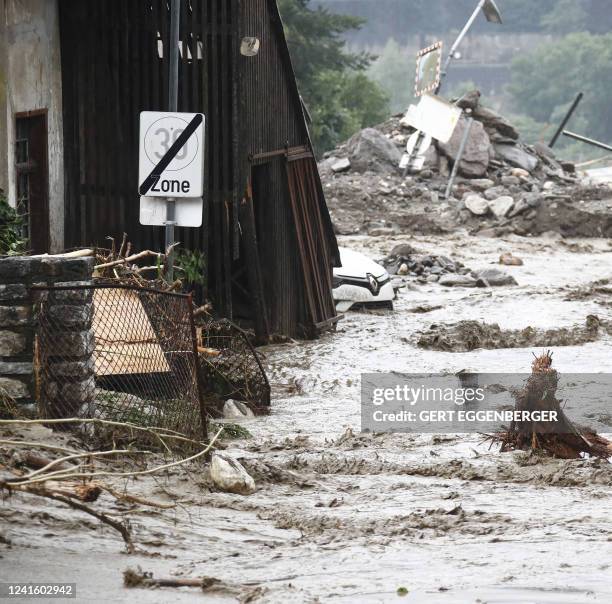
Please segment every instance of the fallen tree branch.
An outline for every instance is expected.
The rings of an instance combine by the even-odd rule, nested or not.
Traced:
[[[118,266],[129,263],[133,263],[144,258],[155,257],[159,260],[163,260],[164,255],[158,252],[154,252],[150,250],[146,250],[136,254],[122,258],[106,263],[95,266],[95,270],[97,271]]]
[[[117,450],[94,452],[80,453],[71,455],[55,460],[51,461],[39,469],[23,477],[26,479],[30,479],[49,470],[51,468],[70,461],[83,458],[89,458],[106,457],[114,455],[133,454],[148,455],[152,455],[153,453],[149,451],[143,451],[126,449],[124,450]],[[59,470],[63,472],[75,469],[73,468],[69,468],[66,470]]]
[[[10,484],[16,486],[37,484],[48,480],[50,475],[55,480],[70,480],[80,478],[85,478],[90,479],[100,477],[129,477],[149,475],[159,472],[191,462],[206,455],[210,450],[224,429],[222,426],[217,432],[205,449],[187,458],[145,470],[140,471],[120,472],[75,472],[69,471],[65,473],[55,472],[46,476],[42,476],[32,479],[11,482]]]
[[[106,515],[82,503],[76,501],[63,495],[59,495],[49,492],[44,489],[29,489],[24,492],[46,498],[61,502],[70,507],[88,514],[96,518],[105,524],[110,526],[120,533],[126,545],[127,552],[131,554],[135,549],[129,529],[123,524],[110,518]]]
[[[36,447],[49,450],[54,451],[71,454],[75,454],[79,452],[75,450],[43,443],[24,441],[16,441],[12,440],[2,439],[0,441],[0,445],[4,445],[20,447]]]

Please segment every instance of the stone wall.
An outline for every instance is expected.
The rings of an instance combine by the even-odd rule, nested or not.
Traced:
[[[35,312],[35,305],[42,296],[32,286],[71,286],[91,283],[94,262],[94,258],[28,257],[0,258],[0,388],[20,404],[34,410],[36,396],[34,378],[34,346],[38,318]],[[93,309],[91,290],[65,290],[46,295],[48,323],[47,337],[56,336],[57,340],[45,342],[46,349],[55,351],[58,357],[48,356],[44,370],[47,402],[52,404],[54,391],[57,397],[63,393],[51,384],[49,377],[63,372],[65,389],[71,382],[73,392],[82,387],[89,389],[93,374],[93,335],[91,328]],[[81,403],[83,397],[79,395],[75,398]]]

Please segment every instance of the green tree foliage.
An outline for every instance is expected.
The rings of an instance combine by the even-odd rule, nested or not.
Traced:
[[[563,39],[546,44],[529,54],[514,61],[512,67],[512,80],[509,88],[516,110],[543,124],[550,123],[557,125],[578,92],[583,91],[585,96],[573,122],[575,128],[577,123],[586,129],[582,132],[604,141],[612,142],[612,105],[609,101],[612,90],[612,34],[595,35],[584,32],[569,35]]]
[[[550,33],[563,34],[574,32],[587,30],[589,18],[585,4],[577,0],[559,0],[555,7],[548,13],[542,17],[541,22],[544,29]]]
[[[25,253],[26,246],[27,242],[22,237],[22,221],[15,210],[8,203],[1,189],[0,192],[0,255],[16,255]]]
[[[373,62],[368,71],[369,76],[387,92],[392,113],[398,113],[406,110],[409,104],[413,101],[414,95],[415,57],[407,53],[406,49],[401,48],[398,42],[390,37],[383,51],[375,62]]]
[[[365,53],[352,53],[347,50],[343,35],[347,31],[361,27],[363,20],[355,17],[335,14],[324,8],[311,8],[309,0],[278,0],[300,91],[313,118],[311,131],[316,149],[320,153],[329,150],[358,130],[384,120],[388,115],[388,101],[381,88],[366,76],[365,71],[373,58]]]

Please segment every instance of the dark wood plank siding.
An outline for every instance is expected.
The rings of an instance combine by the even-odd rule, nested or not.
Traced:
[[[176,239],[186,248],[207,251],[207,296],[212,298],[218,314],[233,318],[236,268],[245,263],[238,212],[251,180],[252,156],[285,148],[310,145],[275,0],[182,0],[181,17],[179,111],[204,112],[206,117],[205,206],[202,229],[177,229]],[[163,229],[139,226],[138,165],[139,113],[144,110],[161,111],[168,107],[169,6],[167,0],[60,0],[60,17],[63,85],[66,189],[66,239],[68,248],[83,245],[108,246],[107,236],[120,237],[125,230],[136,249],[163,249]],[[270,160],[269,181],[265,187],[265,220],[257,220],[265,291],[270,331],[292,336],[303,335],[303,327],[310,319],[304,304],[303,280],[287,183],[285,157]],[[260,55],[248,59],[239,53],[241,37],[254,36],[261,40]],[[326,234],[329,245],[336,246],[332,231]]]

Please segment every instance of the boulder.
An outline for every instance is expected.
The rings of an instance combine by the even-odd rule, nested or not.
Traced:
[[[495,151],[497,155],[510,164],[517,167],[525,170],[531,172],[536,168],[539,162],[538,158],[517,145],[495,144]]]
[[[485,282],[491,287],[498,286],[517,285],[517,282],[514,277],[499,269],[494,268],[485,269],[476,271],[472,271],[471,276],[476,280]]]
[[[468,275],[452,274],[448,274],[441,276],[438,282],[441,285],[447,287],[476,287],[477,281],[472,277]]]
[[[256,487],[253,479],[246,471],[242,465],[232,458],[217,453],[213,453],[210,468],[210,475],[212,480],[216,487],[222,491],[243,495],[248,495],[253,493]]]
[[[505,218],[514,206],[514,199],[509,196],[503,196],[489,202],[489,208],[498,220]]]
[[[347,146],[349,150],[349,160],[352,168],[359,172],[373,171],[374,172],[397,172],[402,155],[396,145],[383,134],[379,131],[373,128],[367,128],[355,134],[348,142]]]
[[[511,175],[523,180],[524,180],[528,179],[530,175],[528,171],[521,168],[513,168],[510,172]]]
[[[471,194],[473,195],[468,195],[464,201],[465,207],[473,214],[478,216],[482,216],[487,213],[489,209],[489,205],[486,199],[476,194]]]
[[[519,133],[509,121],[492,110],[479,105],[474,109],[473,116],[475,119],[481,122],[487,127],[495,130],[503,136],[516,141],[519,139]]]
[[[486,176],[489,163],[491,157],[492,147],[489,137],[482,123],[477,121],[473,121],[466,147],[459,166],[459,172],[465,176],[476,178],[480,178]],[[439,143],[439,150],[446,156],[454,161],[456,160],[468,121],[465,117],[462,117],[456,127],[452,137],[447,143]]]
[[[236,401],[232,399],[228,399],[224,404],[223,409],[223,417],[226,419],[241,419],[249,417],[254,417],[253,411],[244,403],[240,401]]]
[[[419,253],[413,246],[408,243],[398,244],[398,245],[394,246],[389,255],[389,257],[401,257],[408,258],[413,255]]]
[[[495,186],[495,182],[490,179],[485,178],[481,179],[474,179],[470,180],[468,184],[473,190],[484,191],[491,188]]]
[[[500,264],[508,266],[523,266],[524,263],[522,259],[515,257],[510,251],[505,253],[501,254],[499,261]]]
[[[519,199],[515,204],[514,208],[509,212],[508,217],[513,218],[525,212],[532,208],[525,199]]]
[[[473,90],[468,92],[454,103],[459,107],[465,109],[475,110],[479,105],[481,94],[480,90]]]
[[[500,197],[508,194],[508,190],[503,186],[500,185],[486,190],[484,193],[484,196],[487,200],[492,201]]]
[[[351,163],[348,158],[344,158],[336,161],[331,165],[332,172],[336,173],[340,173],[348,171],[351,167]]]
[[[516,186],[520,186],[521,184],[521,180],[519,177],[512,175],[506,175],[501,177],[501,184],[507,187]]]

